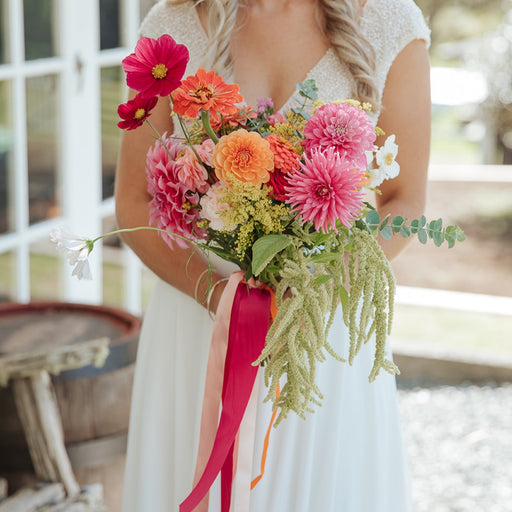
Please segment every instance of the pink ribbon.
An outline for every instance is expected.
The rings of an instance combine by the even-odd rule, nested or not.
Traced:
[[[204,468],[191,493],[180,505],[180,512],[193,512],[201,503],[201,510],[207,510],[207,501],[203,500],[220,471],[221,474],[221,512],[230,511],[233,480],[236,437],[253,388],[258,368],[252,364],[259,356],[264,346],[269,323],[270,295],[266,290],[258,288],[249,288],[247,284],[241,283],[240,273],[236,273],[227,284],[225,295],[227,301],[236,282],[236,288],[231,313],[222,387],[222,410],[210,455],[204,466],[204,446],[209,444],[210,432],[203,437],[203,421],[196,475],[199,468]],[[212,392],[208,385],[218,383],[218,363],[216,369],[210,368],[210,361],[218,359],[219,352],[223,350],[224,342],[216,338],[216,334],[225,333],[225,303],[219,309],[216,324],[218,328],[214,330],[208,366],[203,415],[206,409],[210,418],[216,401],[218,411],[218,399],[213,396],[211,403],[206,403]]]

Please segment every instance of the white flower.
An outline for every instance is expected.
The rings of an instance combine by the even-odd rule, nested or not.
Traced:
[[[200,201],[201,211],[201,218],[208,220],[210,228],[216,231],[227,231],[233,229],[233,227],[228,225],[222,217],[222,212],[226,210],[227,206],[221,199],[222,195],[226,188],[224,183],[219,181],[211,186],[205,195],[201,197]]]
[[[366,175],[369,181],[367,187],[371,189],[377,187],[382,184],[385,178],[384,174],[380,168],[371,168],[367,170]]]
[[[400,167],[396,159],[398,151],[398,147],[395,141],[395,135],[391,135],[386,140],[384,145],[376,151],[376,162],[384,177],[384,179],[391,179],[397,177],[400,171]]]
[[[72,275],[77,277],[78,279],[91,280],[92,276],[89,265],[88,257],[93,247],[92,243],[90,240],[76,236],[72,234],[63,228],[59,227],[54,229],[50,233],[50,240],[56,244],[58,250],[65,255],[70,265],[74,266]]]

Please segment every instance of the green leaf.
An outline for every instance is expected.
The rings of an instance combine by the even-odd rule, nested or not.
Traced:
[[[319,285],[324,283],[334,278],[335,277],[331,274],[327,274],[319,276],[313,281],[314,285]]]
[[[421,228],[425,227],[427,221],[425,216],[423,215],[422,215],[419,220],[419,228]]]
[[[415,219],[411,221],[410,226],[411,233],[415,234],[416,233],[418,232],[419,228],[419,220],[417,219]]]
[[[402,216],[396,216],[392,219],[391,223],[391,227],[392,225],[393,232],[397,233],[400,232],[401,229],[404,223],[404,220]]]
[[[400,234],[405,238],[409,238],[411,234],[411,231],[409,227],[404,225],[400,230]]]
[[[380,230],[380,235],[381,235],[383,239],[388,240],[390,239],[392,235],[392,231],[390,227],[388,225]]]
[[[380,221],[380,216],[378,212],[374,210],[371,210],[366,214],[365,221],[367,225],[371,231],[375,231],[379,227]]]
[[[418,231],[417,235],[420,242],[420,243],[425,244],[427,243],[428,238],[426,230],[423,228]]]
[[[337,253],[333,253],[335,252],[330,253],[326,252],[324,253],[316,254],[310,257],[309,260],[313,263],[328,263],[336,260],[341,256]]]
[[[298,91],[300,95],[311,100],[316,100],[318,97],[318,89],[314,79],[308,79],[296,85]]]
[[[349,295],[345,288],[341,287],[340,288],[340,298],[341,304],[343,309],[345,309],[348,302]]]
[[[254,244],[252,248],[252,271],[254,275],[258,276],[270,262],[274,256],[289,246],[293,242],[290,238],[284,235],[278,234],[270,234],[258,239]]]
[[[437,247],[441,246],[444,241],[444,233],[440,231],[435,231],[433,234],[433,239],[434,243]]]
[[[441,231],[442,227],[442,220],[441,218],[434,221],[433,222],[434,226],[433,229],[437,231]]]

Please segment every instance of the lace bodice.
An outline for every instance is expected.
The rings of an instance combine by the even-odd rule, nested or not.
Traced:
[[[376,52],[377,64],[375,80],[381,97],[388,72],[395,58],[406,45],[413,40],[420,39],[430,42],[430,32],[420,10],[412,0],[368,0],[363,9],[362,29],[365,36]],[[202,60],[207,48],[207,37],[191,2],[170,5],[166,0],[160,0],[150,11],[141,25],[141,36],[156,38],[165,33],[170,34],[177,41],[187,46],[190,53],[190,60],[185,73],[192,74],[202,65]],[[346,98],[353,97],[354,82],[344,64],[339,61],[334,51],[330,48],[304,78],[315,79],[320,98],[326,102]],[[286,110],[293,106],[294,99],[292,95],[280,110]],[[225,81],[232,81],[231,77],[224,76]],[[374,122],[379,115],[377,111],[374,115]]]

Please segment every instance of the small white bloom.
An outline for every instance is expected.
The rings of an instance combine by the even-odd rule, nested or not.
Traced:
[[[370,168],[372,169],[368,169],[366,174],[369,181],[368,188],[375,188],[381,185],[385,178],[384,174],[380,168]]]
[[[231,230],[234,228],[228,225],[222,216],[222,212],[226,210],[227,206],[221,199],[222,193],[226,190],[226,185],[222,182],[219,181],[211,186],[204,196],[202,196],[200,200],[201,212],[201,218],[208,220],[210,228],[216,231],[226,231]]]
[[[396,159],[398,151],[398,146],[395,142],[395,135],[391,135],[386,140],[384,145],[376,151],[376,163],[381,170],[384,176],[384,179],[391,179],[397,177],[400,171],[400,167]]]
[[[59,252],[65,255],[70,265],[74,266],[72,275],[77,277],[78,279],[91,280],[92,276],[89,265],[88,256],[92,249],[90,240],[74,235],[63,228],[59,227],[54,229],[50,233],[50,240],[55,243]]]

